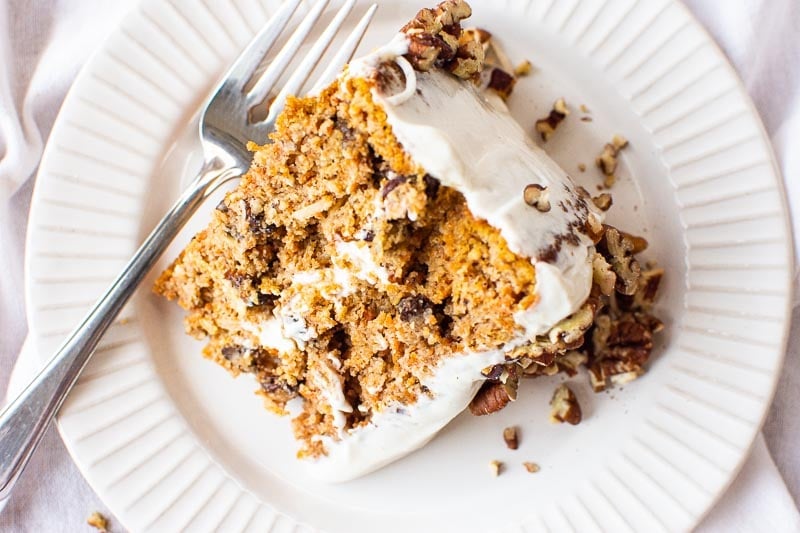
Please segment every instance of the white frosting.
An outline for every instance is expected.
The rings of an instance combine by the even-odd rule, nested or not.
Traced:
[[[276,318],[273,318],[259,323],[247,322],[241,322],[241,328],[251,333],[257,338],[260,346],[270,348],[282,353],[286,353],[296,350],[296,343],[289,337],[284,334],[280,320]]]
[[[371,253],[367,243],[360,241],[337,241],[335,245],[337,256],[332,258],[332,260],[338,269],[346,269],[348,276],[353,276],[372,285],[380,284],[385,285],[389,284],[389,274],[386,268],[378,265]]]
[[[328,438],[322,439],[328,450],[328,455],[309,463],[309,472],[315,477],[328,482],[341,482],[356,478],[373,471],[423,446],[453,418],[467,407],[483,381],[480,372],[483,368],[502,362],[504,358],[503,350],[489,352],[459,355],[444,360],[435,370],[432,377],[422,382],[431,392],[432,397],[424,396],[412,405],[393,405],[373,415],[368,424],[345,433],[339,441]]]
[[[422,384],[432,392],[412,405],[394,405],[372,415],[368,425],[340,433],[340,439],[324,439],[328,455],[311,462],[311,474],[327,481],[346,481],[373,471],[423,446],[446,424],[466,408],[483,381],[481,370],[504,361],[504,353],[551,329],[557,323],[579,309],[591,292],[593,242],[575,229],[584,225],[587,216],[603,218],[591,204],[582,200],[566,173],[539,148],[513,119],[503,101],[493,93],[485,93],[470,84],[443,72],[416,73],[401,56],[407,52],[407,39],[401,34],[385,47],[351,64],[345,76],[372,77],[377,66],[386,61],[396,61],[405,74],[405,84],[393,94],[383,95],[374,90],[374,98],[384,109],[395,136],[415,162],[445,185],[462,192],[472,213],[499,230],[513,252],[530,258],[536,269],[537,302],[530,308],[514,315],[521,332],[501,350],[482,353],[458,354],[444,360]],[[341,243],[336,249],[357,273],[350,275],[371,283],[387,283],[388,279],[369,254],[369,248],[360,243]],[[544,214],[524,202],[523,191],[528,184],[545,186],[552,209]],[[319,381],[331,383],[331,406],[342,415],[352,408],[344,399],[340,383],[327,377]]]
[[[331,356],[326,361],[313,365],[306,377],[308,384],[317,388],[323,396],[326,402],[330,406],[335,426],[339,432],[340,438],[344,438],[346,420],[346,414],[353,411],[352,407],[345,397],[344,390],[344,380],[340,373],[341,369],[341,361]]]

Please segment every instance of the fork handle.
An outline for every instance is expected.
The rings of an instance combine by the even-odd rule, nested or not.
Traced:
[[[16,481],[26,465],[49,425],[106,331],[157,260],[187,221],[208,196],[221,184],[242,174],[239,170],[226,165],[218,158],[205,163],[194,181],[146,239],[110,287],[49,362],[17,398],[12,401],[0,414],[0,502],[8,498]]]

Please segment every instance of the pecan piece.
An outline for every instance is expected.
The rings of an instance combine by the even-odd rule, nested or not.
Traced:
[[[485,50],[480,42],[476,42],[471,33],[466,35],[462,31],[460,22],[471,15],[472,11],[469,5],[462,0],[446,0],[433,9],[424,9],[419,11],[414,19],[403,27],[401,31],[407,35],[409,40],[409,49],[405,56],[415,69],[424,72],[436,67],[445,68],[460,78],[469,79],[478,76],[483,68]]]
[[[607,261],[601,254],[595,253],[592,264],[593,268],[593,283],[599,288],[601,293],[605,296],[611,296],[613,293],[617,279],[616,275]]]
[[[504,468],[504,463],[500,461],[496,460],[492,460],[489,464],[490,471],[494,477],[499,476],[502,472]]]
[[[581,409],[576,397],[571,389],[566,385],[562,384],[555,391],[550,403],[551,407],[551,411],[550,418],[552,422],[561,423],[566,422],[572,425],[576,425],[580,423],[582,419],[582,414]]]
[[[516,79],[501,68],[494,67],[491,71],[488,87],[498,93],[503,99],[507,99],[512,92],[516,84]]]
[[[99,533],[107,533],[108,529],[108,522],[107,518],[100,513],[95,511],[89,516],[87,520],[87,524],[94,528],[98,530]]]
[[[613,204],[613,200],[611,195],[607,193],[603,193],[596,197],[592,198],[594,205],[603,212],[607,211],[611,208]]]
[[[546,142],[552,137],[560,123],[570,114],[568,107],[564,99],[560,97],[554,104],[552,109],[547,117],[536,121],[535,128],[540,135],[543,141]]]
[[[486,381],[468,407],[474,416],[481,416],[491,414],[504,408],[511,400],[505,386],[502,383]]]
[[[607,225],[603,240],[598,244],[598,250],[609,262],[613,271],[617,277],[615,287],[618,293],[630,296],[636,292],[641,274],[641,267],[633,255],[640,242],[636,242],[628,235]]]
[[[512,426],[504,429],[503,434],[503,438],[506,445],[509,449],[514,450],[518,449],[519,444],[517,427]]]
[[[523,191],[523,198],[526,204],[537,209],[539,212],[549,212],[551,209],[551,205],[548,199],[548,192],[546,187],[538,184],[528,184]]]
[[[527,472],[532,473],[536,473],[540,471],[540,467],[537,463],[531,462],[523,462],[523,465]]]
[[[615,173],[618,167],[618,155],[621,150],[628,146],[628,142],[623,136],[615,135],[611,143],[607,143],[604,147],[602,152],[596,159],[596,165],[603,173],[605,177],[604,185],[608,188],[612,187],[616,181]]]
[[[525,60],[515,67],[514,71],[514,75],[518,77],[522,77],[530,75],[533,69],[532,63],[528,60]]]

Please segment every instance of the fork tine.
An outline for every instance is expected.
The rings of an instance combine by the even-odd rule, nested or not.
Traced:
[[[357,0],[348,0],[343,6],[307,54],[278,94],[270,107],[266,122],[270,123],[283,110],[287,96],[297,94],[308,79],[341,27],[345,19],[355,4]]]
[[[356,51],[378,7],[378,4],[372,4],[371,6],[347,38],[324,72],[320,76],[316,84],[308,94],[317,94],[323,90],[338,74],[352,58]]]
[[[264,100],[264,99],[274,87],[280,77],[294,58],[296,54],[329,2],[329,0],[318,0],[265,71],[254,84],[246,97],[247,108],[250,108]]]
[[[283,31],[302,0],[286,0],[272,17],[267,24],[257,35],[242,53],[223,79],[222,85],[233,83],[230,87],[242,91],[267,53],[273,46]]]

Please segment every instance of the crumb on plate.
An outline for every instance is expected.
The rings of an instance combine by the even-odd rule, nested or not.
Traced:
[[[87,520],[87,524],[98,530],[101,533],[107,533],[108,529],[108,519],[99,512],[95,511],[89,516]]]
[[[527,472],[532,473],[536,473],[540,471],[540,467],[537,463],[533,462],[524,462],[523,465],[527,471]]]

